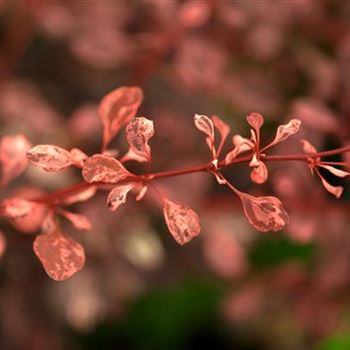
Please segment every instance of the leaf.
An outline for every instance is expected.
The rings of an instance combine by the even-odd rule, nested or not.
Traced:
[[[244,138],[240,135],[234,135],[232,139],[232,141],[234,145],[234,149],[227,153],[225,160],[226,164],[230,163],[231,162],[240,154],[249,150],[254,149],[254,143],[248,139]]]
[[[75,148],[72,148],[70,152],[70,158],[72,163],[76,166],[80,168],[84,167],[83,166],[85,161],[88,157],[84,152],[79,149]]]
[[[39,167],[48,172],[54,172],[63,170],[67,168],[72,165],[70,153],[66,150],[60,147],[52,145],[37,145],[29,150],[27,153],[27,156],[32,165]]]
[[[128,87],[124,86],[114,90],[105,96],[100,103],[98,112],[104,128],[103,137],[103,148],[105,148],[112,139],[119,131],[122,127],[128,123],[131,119],[135,117],[137,111],[143,100],[143,91],[138,87]]]
[[[342,186],[334,186],[328,183],[319,172],[320,171],[316,170],[317,175],[319,176],[321,180],[323,185],[326,190],[337,198],[340,198],[341,194],[342,196],[343,190],[344,190]]]
[[[299,119],[291,119],[287,124],[281,125],[277,128],[277,130],[275,138],[265,149],[277,144],[285,140],[298,132],[300,128],[301,122]]]
[[[154,134],[154,128],[153,121],[147,119],[143,117],[139,117],[133,119],[127,124],[126,131],[127,140],[129,144],[132,151],[138,156],[142,157],[145,161],[150,162],[151,158],[151,151],[148,142]]]
[[[212,120],[208,117],[204,115],[201,115],[195,114],[194,118],[194,122],[197,129],[198,129],[207,135],[206,141],[209,148],[212,152],[213,156],[215,156],[214,139],[214,126]]]
[[[135,186],[135,183],[128,183],[130,184],[121,185],[114,187],[108,195],[107,200],[107,204],[110,210],[114,211],[119,208],[119,206],[125,203],[126,201],[128,192]]]
[[[79,230],[91,230],[92,226],[91,223],[86,216],[80,214],[74,213],[62,209],[60,210],[60,214],[61,214],[72,223],[75,228]]]
[[[85,257],[84,248],[77,242],[64,234],[57,228],[51,232],[39,235],[34,239],[33,248],[35,253],[41,262],[48,275],[53,279],[57,281],[62,281],[72,276],[84,267]]]
[[[230,126],[228,125],[217,116],[216,115],[212,115],[211,118],[214,124],[215,128],[219,131],[220,135],[221,138],[220,143],[218,150],[218,154],[215,156],[217,157],[219,156],[219,152],[220,153],[224,143],[230,131]]]
[[[106,155],[96,154],[86,160],[83,169],[82,173],[83,177],[86,181],[90,183],[95,182],[116,183],[132,175],[132,174],[128,172],[120,162],[114,158]]]
[[[199,235],[201,229],[200,224],[199,218],[195,211],[186,205],[181,203],[175,202],[165,199],[163,203],[163,212],[167,226],[172,235],[178,244],[183,245],[187,243],[195,237]]]
[[[3,232],[1,230],[0,233],[0,259],[3,256],[6,250],[6,238]]]
[[[18,134],[20,135],[6,136],[1,139],[0,148],[1,177],[1,186],[5,186],[11,181],[22,173],[26,168],[28,164],[28,159],[26,153],[32,146],[25,136]]]
[[[301,140],[302,145],[303,149],[303,152],[307,154],[312,154],[317,153],[317,151],[315,147],[308,141],[303,139],[304,140]]]
[[[67,205],[69,204],[73,204],[77,202],[82,202],[86,201],[95,195],[97,189],[95,186],[91,186],[79,192],[68,197],[63,200],[63,203]]]
[[[257,166],[255,166],[251,172],[250,176],[252,181],[258,184],[262,184],[267,181],[268,175],[268,170],[265,164],[261,161],[259,161]]]
[[[252,113],[246,117],[246,119],[248,123],[254,130],[257,136],[260,132],[260,129],[262,126],[264,122],[264,119],[262,115],[258,113],[254,112]]]
[[[342,178],[350,175],[350,173],[334,167],[329,165],[319,164],[318,165],[318,166],[328,170],[330,172],[334,175]]]
[[[239,196],[241,200],[243,207],[244,212],[250,224],[258,230],[262,232],[272,231],[276,232],[281,230],[289,221],[289,217],[282,204],[278,198],[271,196],[254,197],[254,196],[245,193],[239,192]]]
[[[148,191],[148,187],[146,186],[142,186],[142,187],[137,195],[135,199],[137,200],[135,201],[141,201],[143,199],[147,192]]]
[[[33,209],[33,207],[37,204],[35,203],[22,198],[12,197],[14,198],[5,199],[1,204],[1,214],[7,218],[9,219],[13,219],[23,217],[29,214]]]

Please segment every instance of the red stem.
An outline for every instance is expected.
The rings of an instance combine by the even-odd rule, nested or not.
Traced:
[[[178,169],[158,172],[147,174],[136,175],[127,178],[120,182],[121,183],[132,181],[139,181],[146,182],[162,178],[166,178],[188,174],[202,172],[208,172],[216,170],[215,165],[211,162],[200,165]],[[114,184],[98,183],[92,183],[82,182],[59,190],[39,198],[35,201],[49,205],[59,204],[63,199],[71,196],[91,186],[103,187],[108,186],[114,186]],[[329,156],[347,152],[350,152],[350,146],[348,146],[328,151],[320,152],[313,154],[283,155],[274,155],[268,156],[264,155],[260,155],[260,159],[264,161],[306,161],[310,158],[316,158]],[[252,154],[235,159],[228,164],[223,160],[218,163],[218,169],[222,169],[234,165],[250,162]]]

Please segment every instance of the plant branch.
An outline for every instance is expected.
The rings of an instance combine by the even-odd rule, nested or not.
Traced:
[[[136,175],[126,178],[117,184],[119,184],[134,181],[148,182],[154,180],[201,172],[210,172],[216,170],[215,165],[211,162],[200,165],[177,169],[146,174]],[[84,181],[53,192],[47,195],[41,197],[35,200],[37,202],[49,205],[55,205],[61,203],[63,199],[67,198],[84,190],[92,186],[96,186],[98,188],[115,186],[115,184],[98,183],[88,183]],[[265,162],[272,161],[306,161],[310,158],[320,158],[343,153],[350,152],[350,146],[344,147],[322,152],[318,152],[314,154],[281,155],[261,155],[259,158]],[[235,159],[229,163],[226,163],[224,159],[218,163],[217,168],[222,169],[238,164],[249,163],[253,154],[249,154],[249,155]]]

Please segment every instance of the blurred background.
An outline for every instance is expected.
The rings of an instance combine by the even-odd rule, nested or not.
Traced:
[[[84,269],[69,280],[57,283],[46,275],[32,250],[33,235],[24,227],[14,227],[2,220],[0,224],[8,246],[0,260],[0,350],[60,350],[101,349],[146,350],[218,349],[267,350],[350,349],[350,249],[348,181],[329,178],[330,183],[346,187],[342,199],[334,200],[311,175],[305,163],[269,163],[270,178],[265,185],[251,184],[247,165],[226,169],[225,174],[240,190],[257,195],[274,195],[281,199],[290,215],[291,221],[283,232],[262,234],[250,227],[243,214],[239,200],[207,174],[191,175],[162,180],[158,183],[171,199],[183,201],[199,212],[203,227],[201,236],[184,247],[179,247],[170,236],[158,207],[147,198],[140,203],[130,200],[115,213],[107,210],[105,193],[100,193],[90,200],[73,206],[72,210],[86,215],[94,223],[92,232],[78,232],[62,221],[64,231],[83,244],[88,258]],[[193,125],[193,113],[219,116],[231,125],[233,132],[249,137],[245,116],[251,112],[259,112],[266,118],[262,138],[266,143],[273,139],[276,127],[294,117],[302,120],[302,132],[274,149],[275,154],[301,153],[300,138],[308,138],[320,151],[346,145],[350,139],[350,0],[241,0],[0,0],[0,136],[23,133],[35,144],[48,143],[67,148],[77,147],[92,155],[100,150],[102,130],[97,113],[98,100],[113,89],[123,85],[138,85],[143,88],[145,97],[139,114],[155,121],[156,134],[151,142],[154,172],[207,162],[210,156],[203,136]],[[1,193],[1,198],[20,193],[30,195],[53,190],[81,181],[80,171],[70,170],[56,174],[29,167],[26,172]],[[123,131],[111,145],[123,154],[127,145]],[[329,160],[350,162],[350,158],[337,156]],[[131,164],[135,172],[143,168]],[[233,147],[229,139],[226,152]]]

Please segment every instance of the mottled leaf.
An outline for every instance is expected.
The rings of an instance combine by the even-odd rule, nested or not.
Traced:
[[[195,126],[201,131],[207,135],[206,141],[209,148],[212,152],[213,156],[215,156],[214,139],[214,125],[211,119],[205,115],[201,115],[195,114],[194,119]]]
[[[243,205],[243,209],[246,216],[251,225],[258,230],[263,232],[272,231],[279,231],[289,222],[289,217],[282,204],[278,198],[271,196],[254,197],[254,196],[244,193],[240,192],[239,196]]]
[[[138,156],[144,159],[144,161],[150,162],[151,158],[151,152],[150,147],[148,143],[150,139],[154,134],[154,128],[153,121],[147,119],[143,117],[139,117],[133,119],[127,124],[126,131],[127,140],[129,144],[132,151]]]
[[[298,132],[300,128],[301,122],[299,119],[291,119],[287,124],[281,125],[277,128],[277,130],[275,138],[272,142],[272,143],[267,146],[270,147],[279,143],[285,140]]]
[[[244,138],[240,135],[234,135],[232,139],[233,145],[234,143],[234,149],[227,153],[227,154],[225,158],[225,162],[228,163],[232,162],[238,155],[244,152],[254,149],[254,143],[248,139]]]
[[[127,183],[129,184],[121,185],[117,186],[112,189],[108,195],[107,200],[107,204],[110,210],[114,211],[114,210],[118,209],[120,205],[124,204],[126,201],[128,192],[136,185],[133,183]]]
[[[126,124],[134,117],[143,99],[143,95],[142,90],[138,87],[128,87],[124,86],[114,90],[103,98],[100,103],[98,112],[104,128],[103,137],[103,144],[104,149],[112,139],[119,131]]]
[[[26,153],[32,146],[25,136],[21,135],[14,135],[12,136],[6,136],[1,139],[0,146],[0,152],[1,174],[1,186],[5,186],[12,180],[18,176],[24,171],[28,164],[28,159]]]
[[[195,211],[186,205],[181,203],[175,202],[165,199],[163,203],[163,212],[167,226],[172,235],[178,244],[183,245],[187,243],[195,237],[199,235],[201,229],[200,224],[199,218]]]
[[[83,268],[85,261],[85,257],[84,248],[77,242],[64,234],[58,229],[51,232],[38,235],[34,241],[33,248],[35,253],[41,262],[48,275],[53,279],[57,281],[62,281],[70,277]]]
[[[37,145],[29,150],[27,153],[27,156],[32,165],[39,167],[46,171],[50,172],[54,172],[63,170],[72,165],[70,153],[66,150],[60,147],[52,145]]]
[[[82,173],[83,177],[86,181],[90,183],[95,182],[116,183],[121,180],[122,180],[131,175],[118,160],[110,156],[97,154],[86,160],[84,164]]]

